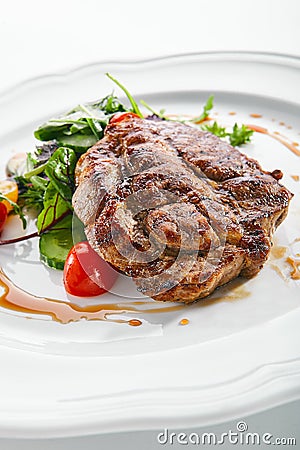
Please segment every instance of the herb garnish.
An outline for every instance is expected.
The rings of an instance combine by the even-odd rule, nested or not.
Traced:
[[[133,112],[142,118],[143,116],[136,102],[132,96],[129,92],[126,87],[125,87],[116,79],[110,74],[106,72],[106,76],[119,86],[119,88],[123,90],[131,104],[132,108],[132,112]]]
[[[228,137],[231,145],[235,147],[251,142],[251,137],[253,134],[253,130],[249,129],[246,125],[243,124],[239,127],[237,123],[233,126],[232,132],[227,132],[225,127],[219,126],[216,121],[212,125],[208,124],[201,127],[203,130],[208,131],[217,136],[221,138]]]
[[[228,134],[230,140],[230,144],[233,146],[238,146],[243,144],[248,143],[252,140],[250,139],[254,132],[254,131],[250,129],[245,125],[243,124],[239,127],[236,122],[235,124],[232,133]]]
[[[206,103],[203,108],[203,111],[201,115],[190,120],[192,122],[198,124],[202,122],[208,118],[209,114],[209,113],[213,108],[214,97],[212,94],[208,99]]]
[[[228,136],[228,133],[226,132],[226,128],[218,125],[218,124],[215,120],[214,122],[211,126],[210,124],[202,126],[202,129],[206,131],[208,131],[217,136],[221,138]]]
[[[154,110],[152,107],[143,100],[141,100],[140,103],[145,107],[155,116],[164,120],[168,120],[168,119],[165,115],[165,109],[161,109],[159,112]]]
[[[51,119],[42,125],[34,132],[34,136],[41,141],[49,141],[53,140],[61,147],[67,147],[75,150],[78,154],[83,153],[103,137],[104,130],[113,114],[117,112],[124,112],[129,110],[112,94],[96,102],[83,105],[79,105],[65,114],[56,118]]]

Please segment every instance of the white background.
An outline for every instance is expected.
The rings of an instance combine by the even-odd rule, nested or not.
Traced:
[[[213,1],[193,0],[172,1],[154,0],[150,1],[84,0],[16,1],[0,0],[0,93],[28,78],[48,73],[58,73],[91,62],[107,60],[134,60],[172,54],[218,50],[240,50],[285,53],[300,56],[300,0],[217,0]],[[139,432],[136,442],[134,436],[106,437],[99,437],[40,443],[0,440],[0,450],[31,449],[39,448],[39,450],[81,448],[91,449],[122,448],[137,448],[143,449],[157,448],[154,436],[147,432],[144,439]],[[262,429],[262,424],[273,424],[280,434],[280,429],[284,433],[285,427],[294,424],[294,428],[289,428],[290,434],[296,430],[295,415],[299,417],[299,403],[273,413],[267,412],[251,419],[252,431],[258,426],[265,432],[270,430]]]
[[[0,0],[0,54],[1,58],[0,81],[0,92],[23,79],[41,74],[56,72],[94,61],[105,60],[128,60],[178,53],[217,50],[250,50],[285,53],[300,55],[300,12],[298,0],[177,0],[137,0],[57,0],[39,1],[35,0],[17,1]]]

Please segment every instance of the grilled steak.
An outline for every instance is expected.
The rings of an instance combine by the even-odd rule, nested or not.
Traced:
[[[251,277],[259,272],[269,255],[272,236],[277,226],[285,219],[292,194],[278,182],[282,175],[278,170],[271,173],[262,170],[258,162],[249,158],[233,147],[212,134],[184,124],[171,121],[141,119],[137,117],[128,117],[122,121],[108,124],[103,139],[93,146],[78,162],[76,176],[78,186],[73,199],[75,212],[84,224],[88,239],[94,249],[108,262],[118,270],[133,278],[141,292],[158,300],[188,302],[207,296],[216,288],[239,276]]]

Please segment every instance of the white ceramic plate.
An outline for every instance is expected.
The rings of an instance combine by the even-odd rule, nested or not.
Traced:
[[[127,324],[83,320],[65,325],[52,321],[49,317],[24,314],[1,309],[0,314],[0,436],[28,437],[66,436],[115,431],[212,424],[251,413],[298,398],[300,394],[300,366],[299,329],[300,309],[299,282],[290,278],[291,269],[285,261],[286,256],[300,252],[300,244],[293,241],[300,237],[300,184],[290,176],[300,174],[300,159],[281,144],[267,136],[256,133],[252,144],[242,150],[259,160],[265,170],[281,169],[284,173],[283,183],[295,194],[288,217],[276,233],[275,244],[286,248],[285,256],[276,259],[276,251],[258,276],[241,284],[234,283],[216,293],[217,302],[204,301],[177,311],[140,315],[144,325],[130,328]],[[166,108],[169,113],[198,114],[209,94],[215,94],[215,111],[219,122],[229,125],[235,122],[252,123],[279,132],[292,142],[300,142],[300,60],[286,56],[245,53],[210,53],[177,56],[132,63],[100,63],[76,69],[69,73],[38,78],[19,85],[0,96],[0,112],[1,118],[0,145],[2,172],[6,161],[13,152],[30,151],[35,143],[32,132],[43,121],[79,103],[95,100],[112,91],[112,84],[103,74],[108,71],[124,83],[138,99],[144,99],[155,108]],[[0,248],[1,266],[17,285],[34,294],[67,300],[60,274],[40,264],[35,240]],[[130,280],[119,279],[115,294],[106,294],[102,301],[125,302],[137,293]],[[190,320],[189,326],[180,326],[179,322],[184,316]],[[261,114],[261,118],[252,118],[249,114]]]

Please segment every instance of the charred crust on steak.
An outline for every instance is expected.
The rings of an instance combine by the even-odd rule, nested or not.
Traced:
[[[282,177],[282,171],[265,172],[257,162],[212,134],[178,122],[153,119],[149,120],[132,117],[125,121],[109,124],[102,139],[80,158],[76,171],[77,189],[73,198],[74,210],[85,226],[86,234],[93,248],[108,262],[118,270],[133,278],[142,293],[162,301],[178,301],[188,303],[207,296],[220,286],[239,276],[251,277],[259,272],[269,255],[272,236],[277,226],[285,219],[292,194],[278,182]]]

